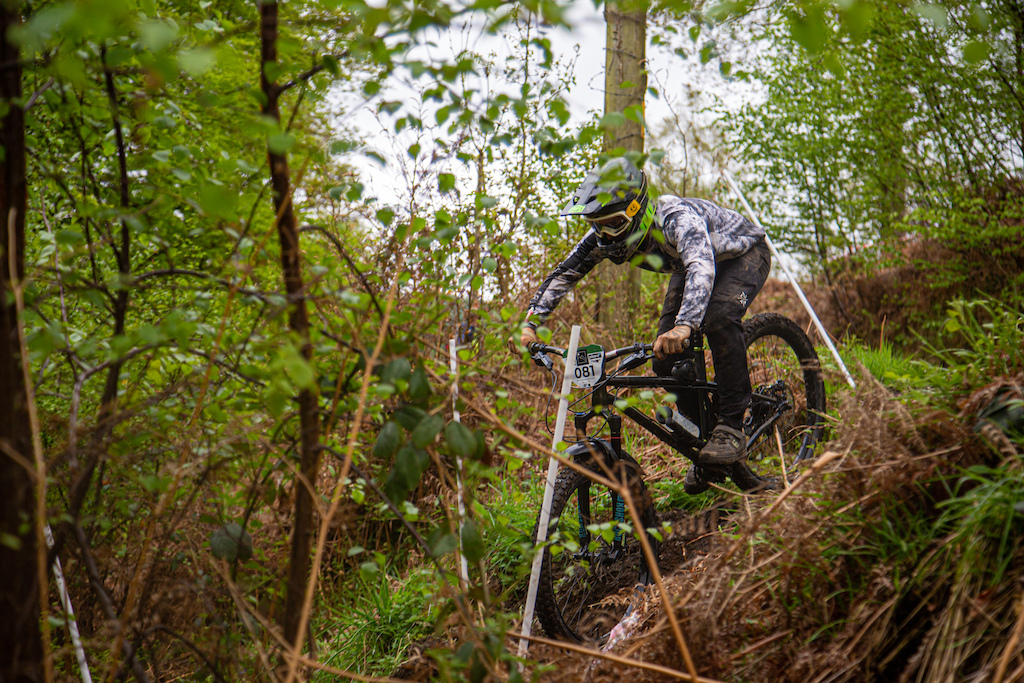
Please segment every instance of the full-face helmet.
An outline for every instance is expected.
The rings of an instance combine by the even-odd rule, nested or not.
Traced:
[[[611,255],[614,260],[623,261],[634,253],[651,224],[654,212],[649,210],[649,199],[646,175],[627,158],[619,157],[609,161],[590,172],[559,214],[565,216],[582,216],[597,233],[599,244],[615,252]]]

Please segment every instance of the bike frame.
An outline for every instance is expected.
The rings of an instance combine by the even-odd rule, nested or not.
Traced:
[[[704,351],[704,337],[700,331],[694,331],[691,340],[692,357],[681,360],[680,377],[644,376],[607,376],[591,391],[591,407],[587,412],[574,412],[574,427],[586,438],[588,422],[598,417],[605,419],[609,429],[608,439],[618,458],[622,459],[622,415],[628,418],[661,441],[689,459],[694,460],[717,422],[717,406],[718,388],[716,382],[708,382]],[[686,406],[687,410],[681,413],[699,428],[700,438],[684,430],[670,429],[634,407],[617,408],[609,389],[635,389],[662,389],[675,395],[677,405]],[[769,411],[757,429],[748,439],[748,447],[760,439],[791,406],[785,401],[764,393],[752,391],[751,406],[767,407]],[[620,370],[638,366],[650,360],[649,346],[637,344],[607,352],[605,362],[633,353],[620,362]],[[798,459],[813,445],[805,437]]]
[[[693,459],[706,442],[684,431],[676,432],[666,427],[634,407],[617,408],[609,389],[662,389],[677,396],[677,401],[695,409],[695,413],[685,415],[698,426],[701,435],[709,434],[717,419],[717,412],[714,404],[718,389],[716,383],[707,381],[702,334],[695,331],[692,344],[693,358],[683,360],[685,372],[691,375],[684,380],[673,377],[649,376],[606,376],[591,393],[591,407],[587,412],[575,413],[574,424],[579,433],[586,435],[588,423],[596,417],[605,418],[609,428],[609,440],[618,457],[623,457],[621,442],[623,415],[681,454]],[[628,367],[633,363],[639,364],[647,362],[646,347],[640,344],[611,351],[606,356],[606,360],[613,360],[631,352],[632,356],[625,358],[619,367]]]
[[[604,440],[586,434],[591,419],[603,418],[609,429],[607,443],[615,459],[636,461],[622,449],[622,416],[628,418],[677,452],[695,462],[717,421],[718,384],[707,380],[703,335],[699,330],[692,333],[690,353],[675,365],[672,377],[652,376],[608,376],[608,371],[590,392],[591,406],[586,412],[574,412],[574,426],[583,439],[565,453],[592,451],[593,447]],[[699,437],[680,427],[675,429],[665,426],[633,406],[618,407],[609,389],[662,389],[676,396],[676,404],[685,406],[688,413],[681,413],[698,427]],[[751,409],[760,411],[758,429],[748,437],[748,448],[760,439],[792,405],[773,391],[775,384],[762,391],[751,391]],[[651,345],[638,344],[613,350],[605,354],[605,362],[624,357],[615,370],[620,373],[651,361]],[[580,543],[585,544],[589,533],[585,531],[590,519],[589,482],[585,482],[579,491]],[[624,501],[612,491],[613,520],[620,523],[625,521]],[[541,353],[534,358],[551,369],[550,361],[543,353],[563,351],[554,347],[539,345]],[[813,438],[805,434],[797,461],[813,448]],[[621,530],[617,525],[612,552],[621,547]]]

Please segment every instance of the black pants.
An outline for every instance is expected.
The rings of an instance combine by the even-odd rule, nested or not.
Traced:
[[[763,240],[739,257],[716,264],[715,282],[702,326],[714,361],[715,379],[718,386],[720,406],[719,422],[737,429],[741,428],[743,416],[750,402],[751,388],[747,366],[746,348],[741,321],[750,303],[760,291],[769,274],[772,255]],[[685,282],[685,273],[672,273],[659,321],[658,336],[672,329],[681,304]],[[686,354],[680,354],[652,363],[655,373],[662,376],[669,375],[674,364]]]

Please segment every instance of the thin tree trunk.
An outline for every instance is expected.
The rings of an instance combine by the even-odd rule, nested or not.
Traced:
[[[286,640],[295,647],[303,637],[299,629],[310,565],[311,536],[313,528],[313,494],[319,466],[319,424],[317,418],[317,396],[312,389],[302,389],[298,397],[300,425],[300,475],[296,483],[296,500],[285,609],[280,619]],[[307,362],[312,362],[312,347],[309,340],[309,324],[304,295],[298,227],[292,204],[289,170],[286,155],[267,149],[285,289],[290,303],[289,314],[290,328],[302,342],[301,354]],[[261,6],[261,86],[265,99],[263,113],[280,123],[279,97],[282,91],[278,84],[267,77],[266,65],[277,62],[278,4],[270,0],[265,0]]]
[[[4,159],[0,163],[0,301],[0,524],[0,565],[3,575],[0,587],[0,681],[41,681],[44,677],[44,654],[40,631],[39,562],[36,538],[36,507],[34,485],[34,471],[27,395],[21,363],[12,280],[22,280],[24,273],[26,190],[26,166],[20,56],[18,47],[7,40],[12,28],[21,22],[19,11],[0,1],[0,101],[9,107],[0,131]],[[14,269],[12,273],[10,245],[14,242]]]
[[[632,2],[625,6],[618,3],[608,3],[605,8],[606,28],[605,113],[624,112],[631,109],[642,116],[647,83],[645,50],[646,46],[646,8],[641,4]],[[605,260],[595,271],[597,295],[594,318],[613,338],[629,330],[629,323],[637,314],[640,298],[640,270],[626,265],[617,265]],[[622,126],[606,131],[603,150],[608,154],[619,149],[628,152],[644,152],[644,126],[632,119],[628,119]]]
[[[122,361],[116,360],[108,367],[97,416],[97,427],[90,437],[86,463],[77,473],[72,485],[68,510],[71,517],[77,519],[84,502],[96,467],[100,462],[103,455],[103,442],[111,432],[110,419],[115,412]],[[106,62],[106,50],[102,49],[101,56],[103,63],[106,93],[110,105],[117,147],[119,171],[119,204],[127,214],[131,204],[127,163],[127,153],[112,70]],[[131,242],[129,225],[122,219],[120,228],[119,243],[112,246],[121,283],[128,282],[131,272]],[[114,325],[112,337],[118,337],[125,333],[129,299],[129,290],[122,284],[117,291],[111,294]],[[58,549],[62,547],[64,534],[70,529],[64,524],[57,545]],[[77,460],[74,467],[78,469]]]

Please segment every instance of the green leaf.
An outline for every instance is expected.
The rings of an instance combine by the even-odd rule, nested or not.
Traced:
[[[114,47],[107,52],[105,62],[111,66],[117,66],[129,62],[134,55],[134,51],[126,47]]]
[[[466,459],[476,454],[477,442],[471,430],[460,423],[456,422],[450,422],[445,428],[445,440],[455,454]]]
[[[263,400],[268,411],[274,418],[280,418],[283,414],[288,404],[289,396],[283,392],[280,388],[273,384],[269,384],[263,394]]]
[[[208,215],[226,219],[230,219],[235,216],[238,199],[238,194],[225,187],[206,182],[200,188],[199,197],[199,203],[204,212]]]
[[[609,112],[603,116],[599,123],[599,127],[603,129],[616,128],[625,124],[627,120],[624,114],[617,112]]]
[[[485,209],[492,208],[498,204],[498,200],[492,197],[479,193],[478,193],[475,198],[476,209]]]
[[[437,538],[432,537],[430,545],[432,556],[436,558],[440,557],[455,550],[458,546],[458,540],[455,535],[448,533],[439,534]]]
[[[194,76],[199,76],[205,73],[213,67],[216,63],[216,55],[212,50],[203,48],[188,50],[182,50],[178,55],[178,63],[183,70]]]
[[[972,40],[963,48],[963,56],[965,61],[969,64],[978,64],[987,58],[991,50],[991,46],[987,43],[979,40]]]
[[[73,246],[83,243],[85,239],[83,234],[79,231],[66,229],[68,230],[59,230],[56,234],[56,240],[59,245],[66,246]]]
[[[423,472],[429,464],[430,458],[426,451],[419,448],[414,448],[407,445],[401,448],[396,454],[394,467],[391,471],[384,485],[384,491],[390,500],[396,504],[405,500],[409,492],[415,488]]]
[[[138,28],[139,35],[142,46],[149,50],[156,52],[163,50],[171,44],[178,37],[178,26],[172,21],[155,20],[141,23]]]
[[[483,559],[486,554],[486,547],[483,539],[475,523],[472,519],[466,519],[463,523],[461,531],[462,550],[463,554],[470,563],[476,563]]]
[[[379,433],[373,448],[373,455],[375,459],[385,460],[390,458],[398,449],[402,445],[403,439],[402,431],[396,422],[388,420],[382,428]]]
[[[407,358],[401,357],[393,360],[387,365],[381,375],[381,380],[393,384],[398,380],[408,380],[411,374],[411,366]]]
[[[210,541],[211,551],[215,558],[225,560],[232,563],[237,560],[244,561],[252,558],[252,539],[249,533],[236,523],[227,523],[212,534]]]
[[[278,133],[268,136],[268,146],[271,152],[275,154],[284,154],[293,147],[296,141],[293,135],[286,133]]]
[[[285,69],[279,62],[262,62],[262,72],[267,81],[271,83],[275,82]]]
[[[22,541],[19,536],[6,532],[0,532],[0,544],[14,551],[20,550],[22,546]]]
[[[407,405],[394,412],[394,417],[399,424],[407,431],[412,432],[426,416],[426,412],[423,410],[414,406]]]
[[[876,11],[873,4],[864,0],[857,0],[844,10],[842,17],[843,27],[855,40],[861,40],[865,37],[873,22]]]
[[[431,395],[432,391],[425,369],[421,366],[418,366],[413,372],[409,380],[409,387],[408,391],[410,399],[417,402],[425,400]]]
[[[948,14],[945,8],[940,5],[924,3],[913,4],[913,10],[921,17],[931,22],[937,28],[944,28],[949,25]]]
[[[194,27],[201,31],[206,32],[210,31],[217,32],[223,32],[223,30],[216,21],[207,18],[206,20],[193,23]]]
[[[821,7],[805,6],[806,14],[793,14],[788,18],[792,37],[809,52],[816,53],[822,50],[831,31],[825,20],[824,12]]]
[[[440,173],[438,179],[439,191],[443,193],[451,192],[455,189],[456,183],[454,174],[448,173]]]
[[[170,477],[163,477],[156,475],[142,475],[139,480],[148,493],[155,494],[162,493],[167,490],[171,482]]]
[[[442,417],[438,415],[429,415],[418,424],[411,434],[411,440],[414,445],[421,448],[426,446],[433,442],[444,425],[444,421]]]

